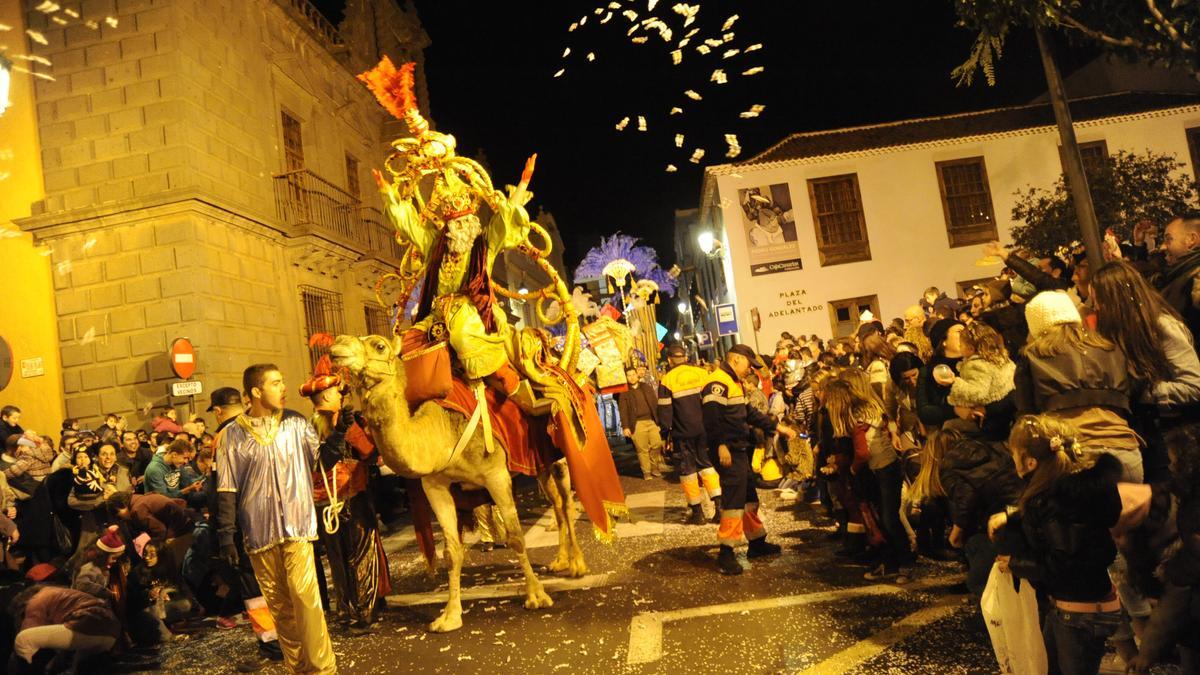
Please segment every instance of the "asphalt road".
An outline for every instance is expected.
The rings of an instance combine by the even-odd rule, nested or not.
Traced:
[[[619,448],[617,457],[634,522],[619,525],[619,539],[609,547],[594,540],[584,519],[578,526],[591,574],[580,580],[567,580],[538,569],[555,606],[527,612],[522,605],[520,574],[514,556],[502,548],[487,553],[472,545],[464,561],[464,627],[450,634],[429,634],[425,628],[445,602],[445,573],[430,578],[406,528],[388,537],[387,544],[397,588],[378,628],[372,635],[352,638],[333,632],[333,642],[341,673],[652,673],[689,671],[743,673],[985,673],[997,670],[982,622],[961,594],[957,564],[922,562],[913,581],[902,586],[862,580],[866,567],[843,563],[832,555],[836,544],[825,540],[833,523],[806,505],[780,503],[770,491],[761,491],[769,537],[785,547],[781,556],[744,563],[747,573],[737,577],[723,577],[715,570],[715,526],[683,526],[684,498],[674,477],[642,481],[631,453]],[[237,657],[254,650],[249,627],[227,631],[202,630],[189,641],[164,648],[162,670],[174,673],[231,673]],[[532,480],[518,482],[519,509],[535,569],[552,559],[557,533],[545,531],[551,515]]]

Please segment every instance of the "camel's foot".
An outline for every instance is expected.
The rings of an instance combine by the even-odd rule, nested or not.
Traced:
[[[566,571],[569,577],[574,578],[580,578],[589,573],[588,567],[581,553],[572,557]]]
[[[554,560],[547,565],[547,569],[551,572],[558,573],[564,573],[571,578],[579,578],[588,574],[589,570],[581,552],[576,552],[573,556],[561,550]]]
[[[553,600],[545,592],[539,582],[528,587],[526,600],[524,605],[526,609],[534,609],[547,608],[553,606]]]
[[[548,571],[555,573],[566,571],[570,566],[570,558],[564,551],[560,551],[554,560],[550,562],[547,566]]]
[[[448,606],[438,618],[429,624],[428,631],[442,633],[454,631],[462,627],[461,609],[452,611]]]

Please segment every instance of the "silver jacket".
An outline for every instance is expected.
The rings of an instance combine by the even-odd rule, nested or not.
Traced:
[[[317,538],[317,523],[312,491],[312,469],[317,461],[320,443],[315,430],[307,418],[292,410],[283,410],[273,442],[263,445],[247,428],[250,419],[244,415],[226,427],[220,435],[216,454],[217,460],[218,492],[236,492],[238,521],[248,553],[256,553],[286,541],[309,541]]]

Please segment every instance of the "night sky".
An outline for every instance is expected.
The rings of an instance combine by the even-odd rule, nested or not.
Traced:
[[[457,136],[459,152],[472,157],[484,152],[497,185],[515,183],[527,154],[539,153],[532,209],[542,206],[554,214],[567,246],[566,259],[570,270],[599,237],[619,231],[639,236],[658,249],[664,267],[672,263],[673,210],[697,206],[704,164],[726,163],[724,134],[737,133],[745,160],[794,132],[827,129],[1025,103],[1046,89],[1033,33],[1016,33],[1007,45],[995,88],[978,81],[970,87],[956,87],[949,72],[967,56],[974,35],[956,26],[951,2],[805,2],[798,0],[692,0],[702,6],[694,27],[702,28],[686,49],[682,65],[673,67],[669,53],[683,36],[682,18],[671,11],[674,0],[662,0],[654,11],[676,31],[669,47],[651,30],[648,44],[632,44],[625,35],[630,23],[618,13],[604,26],[591,11],[605,2],[485,2],[462,0],[414,0],[432,44],[425,54],[432,114],[438,127]],[[725,19],[736,12],[735,39],[706,57],[694,51],[699,39],[718,36]],[[1082,65],[1088,56],[1059,45],[1063,71]],[[763,50],[723,60],[723,49],[763,43]],[[756,103],[767,106],[759,119],[739,119],[738,113]],[[625,0],[619,4],[646,18],[646,0]],[[711,72],[723,67],[731,80],[724,85],[708,83]],[[707,149],[701,165],[687,161],[697,144]],[[690,87],[703,94],[704,102],[694,102],[681,93]],[[586,13],[589,22],[572,33],[566,28]],[[744,78],[741,71],[759,64],[765,72]],[[636,131],[638,114],[647,116],[648,132]],[[613,127],[624,116],[634,118],[624,132]],[[674,148],[675,133],[686,134],[684,150]],[[686,110],[683,115],[666,115],[676,105]],[[680,168],[675,174],[663,171],[669,162]],[[565,65],[567,73],[557,80],[552,75]],[[583,58],[589,50],[597,56],[591,64]],[[573,51],[568,59],[561,58],[565,46]]]

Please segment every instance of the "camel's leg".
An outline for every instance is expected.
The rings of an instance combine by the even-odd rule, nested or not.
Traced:
[[[524,536],[513,497],[511,478],[505,465],[491,471],[485,476],[486,486],[498,509],[507,531],[507,546],[517,554],[526,582],[526,595],[525,608],[530,609],[544,608],[552,606],[553,602],[545,592],[529,561],[525,548]]]
[[[566,525],[566,519],[565,502],[553,477],[554,465],[542,468],[537,477],[543,491],[553,508],[555,527],[559,535],[559,545],[556,557],[547,567],[550,572],[561,572],[568,569],[570,560],[569,551],[569,540]]]
[[[429,630],[435,632],[448,632],[462,627],[460,586],[463,557],[463,548],[459,536],[456,511],[453,497],[450,492],[449,484],[435,477],[424,477],[421,482],[428,500],[445,538],[445,551],[450,560],[449,579],[449,599],[440,616],[429,625]]]
[[[551,470],[552,480],[563,502],[564,521],[562,525],[565,532],[566,545],[568,553],[568,561],[567,572],[570,577],[577,578],[584,576],[589,571],[577,539],[575,525],[577,519],[575,502],[570,485],[570,477],[565,461],[553,466]]]

